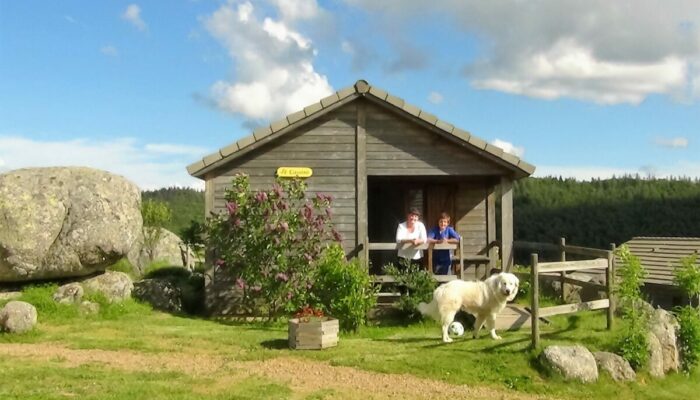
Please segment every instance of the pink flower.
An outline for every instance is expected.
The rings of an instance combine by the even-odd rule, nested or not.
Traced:
[[[289,230],[289,226],[287,222],[280,222],[278,226],[278,229],[283,232],[287,232]]]
[[[277,184],[274,184],[272,189],[274,193],[277,197],[281,197],[283,191],[281,186]]]
[[[333,229],[332,232],[333,237],[335,241],[340,242],[343,240],[342,236],[337,230]]]
[[[234,216],[232,215],[236,215],[238,210],[238,206],[236,203],[232,202],[227,202],[226,205],[229,215]]]
[[[267,193],[266,193],[262,191],[258,191],[255,196],[255,200],[259,203],[261,203],[267,200],[268,198]]]
[[[217,266],[221,266],[225,265],[225,261],[222,259],[219,259],[215,260],[214,264]]]
[[[281,272],[276,275],[276,278],[281,281],[286,282],[288,281],[288,276],[285,274]]]
[[[246,282],[240,277],[236,279],[236,284],[239,288],[244,289],[246,286]]]

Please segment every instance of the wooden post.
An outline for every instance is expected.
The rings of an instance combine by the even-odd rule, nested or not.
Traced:
[[[539,295],[538,262],[538,256],[536,252],[531,255],[531,306],[530,304],[531,312],[531,339],[533,348],[537,348],[539,345]]]
[[[355,153],[356,163],[356,183],[356,244],[368,236],[368,219],[367,200],[368,202],[367,189],[366,158],[366,111],[364,102],[360,101],[357,104],[356,145]]]
[[[429,244],[428,247],[427,252],[428,250],[428,262],[426,267],[427,271],[433,273],[433,268],[432,270],[433,262],[433,244]]]
[[[560,274],[560,279],[561,293],[562,303],[566,303],[568,296],[568,289],[565,282],[566,272],[562,271]],[[566,253],[565,249],[566,243],[566,239],[562,236],[559,241],[560,255],[560,261],[565,262],[566,260]]]
[[[606,270],[606,288],[607,296],[609,300],[609,306],[607,312],[607,329],[612,331],[614,323],[615,303],[614,285],[615,273],[615,260],[614,256],[616,247],[614,243],[611,244],[611,249],[608,254],[608,266]]]
[[[501,185],[501,245],[502,269],[506,272],[510,272],[513,265],[513,199],[512,180],[507,177],[502,177],[500,187]]]
[[[489,264],[488,266],[489,270],[496,268],[499,255],[498,248],[493,244],[497,241],[496,230],[496,198],[495,187],[492,186],[488,194],[486,203],[487,209],[487,246],[489,246],[487,254],[489,258]]]
[[[463,243],[463,239],[460,234],[459,242],[459,246],[458,250],[459,254],[460,277],[462,279],[464,279],[464,262]]]
[[[363,260],[360,261],[364,264],[366,269],[369,271],[369,265],[370,261],[369,252],[369,241],[368,237],[364,237],[363,250],[363,256],[364,254]]]

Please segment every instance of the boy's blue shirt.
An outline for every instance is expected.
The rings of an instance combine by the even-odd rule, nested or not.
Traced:
[[[428,233],[428,239],[442,240],[443,239],[459,239],[460,235],[450,226],[446,227],[446,229],[441,232],[439,227],[435,226]],[[433,263],[436,265],[445,265],[451,263],[451,250],[435,250],[433,253]]]

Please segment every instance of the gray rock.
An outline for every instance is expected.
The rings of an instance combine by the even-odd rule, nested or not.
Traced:
[[[130,277],[126,274],[122,272],[112,271],[106,271],[105,273],[85,280],[82,283],[84,290],[88,292],[102,293],[106,297],[109,302],[119,302],[131,297],[131,293],[133,289],[133,283]]]
[[[12,300],[20,298],[22,295],[21,291],[9,291],[5,292],[0,292],[0,301],[5,300]]]
[[[81,301],[84,294],[83,286],[76,282],[66,284],[59,287],[53,295],[53,301],[63,304],[77,304]]]
[[[22,333],[27,332],[33,329],[37,322],[37,312],[35,307],[28,303],[20,301],[9,301],[0,311],[0,330],[11,333]]]
[[[658,338],[654,334],[650,332],[647,336],[648,340],[649,362],[648,366],[650,375],[654,377],[661,377],[665,376],[664,372],[664,368],[663,353],[661,344]]]
[[[179,313],[183,311],[182,302],[181,291],[176,285],[169,281],[164,279],[146,279],[134,283],[133,297],[141,301],[148,303],[154,308],[162,311]]]
[[[144,245],[143,233],[140,234],[128,254],[128,258],[132,265],[141,273],[145,272],[146,267],[153,262],[164,262],[172,266],[183,266],[191,270],[195,266],[196,257],[192,249],[188,248],[180,238],[175,234],[161,227],[161,232],[159,240],[151,249]]]
[[[579,345],[573,346],[549,346],[544,349],[541,356],[542,361],[549,367],[559,372],[568,380],[577,380],[586,383],[598,381],[598,371],[595,358],[587,348]]]
[[[79,306],[79,310],[81,314],[86,315],[94,315],[98,314],[100,309],[100,305],[98,303],[87,301],[82,301]]]
[[[140,209],[140,191],[136,186],[122,177],[103,171],[81,167],[18,169],[0,175],[0,234],[0,281],[15,282],[43,279],[85,276],[101,271],[126,255],[140,232],[142,224]]]
[[[598,368],[607,371],[615,381],[634,381],[636,378],[636,373],[625,359],[616,354],[607,352],[594,352],[593,355],[597,364]]]
[[[663,373],[676,372],[680,369],[680,361],[679,348],[676,333],[679,328],[679,324],[674,315],[667,311],[659,308],[655,310],[651,316],[650,323],[650,332],[659,340],[663,365]]]

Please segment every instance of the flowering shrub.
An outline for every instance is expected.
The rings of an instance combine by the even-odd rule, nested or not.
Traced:
[[[317,194],[311,199],[305,198],[305,184],[301,180],[278,179],[271,189],[254,191],[250,187],[248,176],[238,174],[233,179],[232,186],[225,192],[226,212],[212,217],[207,222],[206,230],[208,247],[215,257],[215,266],[231,276],[236,288],[240,293],[239,311],[247,314],[266,315],[271,319],[278,317],[285,312],[291,313],[307,303],[307,296],[313,285],[313,270],[318,259],[329,241],[340,241],[342,237],[331,227],[331,196]]]

